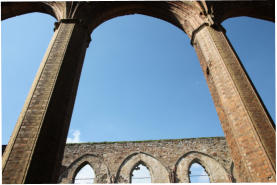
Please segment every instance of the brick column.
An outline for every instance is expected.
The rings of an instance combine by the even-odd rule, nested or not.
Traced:
[[[15,128],[8,145],[3,156],[2,173],[2,183],[56,183],[58,179],[60,167],[69,126],[82,67],[83,62],[87,46],[90,39],[89,35],[85,26],[81,24],[78,20],[70,19],[65,19],[60,21],[56,26],[58,26],[50,43],[48,49],[40,66]]]
[[[226,137],[227,142],[231,151],[231,155],[234,161],[235,167],[239,175],[237,181],[242,182],[275,182],[276,178],[275,171],[275,129],[272,121],[253,85],[235,52],[225,34],[224,30],[221,26],[213,27],[206,25],[202,25],[192,34],[192,42],[199,58],[201,66],[208,84],[211,94],[213,98],[220,121]]]

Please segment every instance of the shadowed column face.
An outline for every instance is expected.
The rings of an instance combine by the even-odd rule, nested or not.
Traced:
[[[205,25],[195,36],[195,48],[199,58],[206,79],[215,103],[216,108],[235,164],[235,168],[239,171],[240,177],[239,181],[244,182],[275,182],[275,130],[272,125],[273,123],[254,88],[243,67],[225,35],[220,29],[215,29]]]
[[[14,131],[3,157],[3,183],[52,183],[57,182],[58,175],[66,138],[71,117],[73,107],[86,48],[89,40],[87,30],[75,20],[68,20],[61,22],[53,37],[36,77],[17,123]]]

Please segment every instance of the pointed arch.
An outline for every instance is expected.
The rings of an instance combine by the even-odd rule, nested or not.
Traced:
[[[76,178],[82,169],[88,165],[91,169],[94,177],[92,177],[95,178],[95,174],[94,169],[90,164],[88,161],[84,161],[75,171],[72,178],[72,182],[75,184],[76,184]],[[94,180],[93,178],[93,182],[94,182]],[[90,178],[89,180],[91,180]]]
[[[151,182],[154,183],[170,183],[169,176],[169,174],[165,166],[158,160],[154,157],[148,154],[144,153],[134,153],[130,155],[129,155],[121,164],[117,173],[116,182],[119,183],[130,183],[131,181],[131,174],[133,170],[137,165],[141,163],[147,167],[150,172],[151,178]]]
[[[192,160],[190,164],[188,169],[189,171],[189,182],[192,183],[192,179],[196,176],[197,179],[195,179],[193,180],[197,182],[195,183],[201,182],[209,183],[210,181],[210,176],[207,172],[204,166],[202,166],[200,162],[199,163],[198,158],[195,158],[195,160]],[[204,176],[207,175],[206,177]],[[196,170],[197,168],[197,172]],[[207,177],[208,179],[206,179]],[[208,180],[208,182],[206,181]]]
[[[230,180],[227,172],[221,164],[209,155],[200,152],[194,151],[187,153],[178,159],[177,163],[176,164],[176,178],[177,182],[185,183],[189,183],[189,170],[191,165],[196,162],[200,164],[205,170],[209,176],[210,181],[211,183],[220,182],[231,182]]]
[[[67,167],[65,171],[61,174],[59,182],[62,183],[68,183],[66,184],[74,183],[74,180],[78,172],[86,165],[89,164],[94,171],[95,175],[94,183],[98,183],[100,178],[102,183],[110,183],[110,174],[106,164],[104,163],[102,159],[95,155],[91,154],[86,154],[78,158]]]
[[[147,166],[143,161],[139,161],[136,165],[135,164],[133,168],[130,172],[130,183],[151,183],[151,175],[150,171]],[[150,175],[150,179],[146,179],[144,178],[149,178]],[[140,179],[143,178],[145,179]]]
[[[40,2],[2,2],[1,5],[1,20],[4,20],[13,17],[29,13],[38,12],[48,14],[54,17],[55,18],[57,17],[55,11],[58,11],[53,9],[53,5],[57,4],[56,3]]]

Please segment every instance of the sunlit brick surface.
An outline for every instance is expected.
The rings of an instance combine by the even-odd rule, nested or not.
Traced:
[[[67,134],[77,90],[83,61],[92,31],[103,22],[114,17],[136,13],[152,16],[169,22],[181,29],[191,38],[191,43],[195,49],[199,59],[219,116],[234,163],[234,170],[237,175],[237,182],[276,182],[275,165],[275,131],[273,123],[247,75],[220,25],[227,18],[239,16],[248,16],[273,21],[275,16],[274,1],[176,1],[146,2],[142,1],[132,2],[124,2],[1,2],[1,16],[2,20],[19,15],[32,12],[38,12],[50,14],[59,21],[55,25],[56,31],[28,96],[9,143],[3,157],[3,183],[56,183],[59,175],[54,171],[59,171]]]

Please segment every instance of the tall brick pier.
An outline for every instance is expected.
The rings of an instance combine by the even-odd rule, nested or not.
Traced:
[[[83,62],[87,48],[91,40],[90,35],[95,28],[106,20],[119,16],[137,13],[154,17],[164,20],[176,26],[185,32],[191,40],[191,44],[195,49],[197,54],[220,120],[234,164],[234,168],[238,173],[237,182],[276,182],[275,126],[257,92],[240,61],[236,53],[225,34],[225,29],[221,26],[221,22],[228,18],[240,16],[248,16],[271,21],[275,20],[275,0],[255,1],[203,1],[137,2],[8,2],[1,2],[1,14],[2,20],[27,13],[38,12],[49,14],[57,19],[54,29],[54,34],[37,73],[30,91],[2,159],[2,177],[3,183],[57,183],[59,178],[65,145]]]

